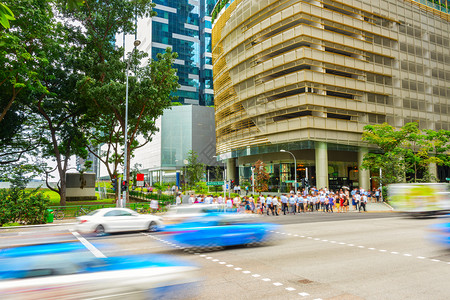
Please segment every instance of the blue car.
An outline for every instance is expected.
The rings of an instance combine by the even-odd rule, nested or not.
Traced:
[[[222,247],[238,245],[258,245],[269,241],[273,239],[273,231],[278,229],[280,225],[260,222],[257,216],[247,214],[213,213],[200,217],[191,219],[181,223],[172,225],[167,225],[162,229],[162,233],[167,234],[169,239],[179,245],[187,248]]]
[[[431,240],[444,246],[448,248],[450,248],[450,222],[445,222],[443,223],[433,224],[430,228],[431,232],[430,236],[429,236]]]
[[[168,293],[179,293],[185,290],[187,286],[196,286],[199,276],[199,269],[195,264],[166,255],[133,255],[99,258],[87,251],[81,243],[58,243],[9,248],[0,250],[0,299],[77,299],[117,297],[121,295],[126,295],[132,298],[157,299],[167,298]]]

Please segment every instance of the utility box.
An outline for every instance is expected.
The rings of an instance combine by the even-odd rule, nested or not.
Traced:
[[[66,173],[66,201],[75,201],[96,200],[97,198],[95,193],[95,189],[96,175],[95,173],[82,173],[84,174],[76,173]]]

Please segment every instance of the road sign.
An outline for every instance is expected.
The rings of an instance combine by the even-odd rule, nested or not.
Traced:
[[[211,181],[206,183],[208,184],[206,185],[211,186],[217,186],[224,185],[224,181]]]
[[[284,182],[289,183],[293,183],[296,181],[292,180],[287,180]]]
[[[446,178],[446,181],[450,181],[450,178]]]

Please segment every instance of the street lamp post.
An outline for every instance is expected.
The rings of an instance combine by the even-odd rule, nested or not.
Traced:
[[[125,125],[124,123],[125,128],[124,141],[125,139],[124,150],[124,181],[125,181],[127,185],[129,185],[128,170],[127,158],[127,154],[128,134],[127,135],[128,128],[127,123],[128,125],[128,94],[129,70],[131,62],[131,59],[135,50],[141,43],[141,41],[135,39],[134,43],[134,47],[129,58],[127,62],[126,73],[126,97],[125,102],[126,100],[125,115]],[[126,200],[127,202],[126,196],[127,192],[124,188],[123,195],[123,197],[121,205],[121,207],[126,207]]]
[[[280,152],[284,152],[288,153],[293,156],[294,162],[294,189],[296,195],[297,193],[297,168],[296,159],[293,153],[289,151],[282,149],[281,148]]]

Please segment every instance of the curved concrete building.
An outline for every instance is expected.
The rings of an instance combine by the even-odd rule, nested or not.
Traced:
[[[424,0],[373,0],[369,1],[347,0],[300,1],[296,0],[229,0],[226,5],[217,4],[212,14],[213,22],[212,44],[216,118],[217,152],[221,160],[228,159],[229,179],[249,180],[251,173],[250,167],[258,158],[265,162],[271,175],[270,186],[273,191],[290,190],[295,171],[298,179],[308,177],[310,183],[319,187],[338,188],[344,184],[367,189],[376,185],[367,171],[360,168],[362,158],[369,148],[360,140],[364,125],[387,123],[399,127],[411,121],[417,121],[422,129],[449,129],[450,66],[449,37],[450,28],[447,1],[441,1],[437,4]],[[290,153],[280,153],[282,149],[292,152],[298,162],[295,167]]]

